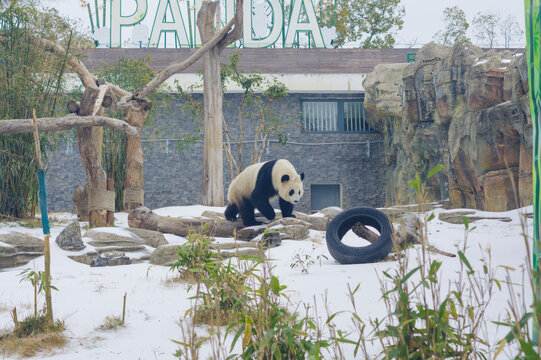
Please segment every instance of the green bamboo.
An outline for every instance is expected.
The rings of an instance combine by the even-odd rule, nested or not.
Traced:
[[[4,34],[6,41],[0,44],[0,74],[0,120],[14,118],[27,118],[31,117],[30,109],[35,108],[41,114],[53,115],[59,94],[62,90],[62,68],[60,59],[47,58],[44,62],[43,49],[31,45],[29,40],[30,24],[35,23],[34,13],[26,11],[22,8],[9,8],[0,15],[0,30]],[[23,218],[35,214],[37,203],[38,179],[35,171],[36,165],[31,134],[0,135],[0,192],[2,196],[0,200],[0,217]],[[51,137],[42,134],[40,138],[42,150],[52,149]]]
[[[96,32],[95,31],[93,20],[93,17],[91,11],[90,6],[91,5],[87,4],[87,8],[90,22],[91,28],[92,33]]]
[[[96,25],[98,29],[100,28],[99,13],[98,0],[94,0],[95,6],[96,21]]]
[[[533,214],[534,218],[533,225],[533,266],[534,280],[534,322],[534,339],[537,340],[539,333],[539,315],[537,305],[541,299],[540,278],[540,243],[539,224],[541,212],[539,195],[540,195],[541,148],[539,143],[540,139],[541,123],[541,58],[540,54],[541,48],[541,0],[525,0],[525,17],[527,44],[527,56],[529,73],[528,76],[530,99],[530,105],[531,117],[533,125]]]
[[[103,0],[103,20],[102,24],[105,28],[106,24],[106,0]]]

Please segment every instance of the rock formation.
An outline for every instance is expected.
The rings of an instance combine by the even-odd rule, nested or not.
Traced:
[[[522,52],[483,50],[472,45],[459,43],[452,47],[429,43],[417,52],[415,61],[407,64],[379,64],[365,80],[365,117],[370,126],[384,133],[384,139],[387,171],[386,180],[387,205],[414,203],[419,200],[407,182],[419,174],[424,180],[429,170],[441,163],[445,168],[426,182],[426,201],[435,201],[448,198],[451,208],[461,207],[492,211],[503,211],[530,204],[532,200],[532,129],[530,116],[526,59]]]
[[[0,234],[0,269],[22,266],[35,258],[43,255],[44,245],[42,240],[38,238],[29,235],[16,232],[12,232],[5,234]]]

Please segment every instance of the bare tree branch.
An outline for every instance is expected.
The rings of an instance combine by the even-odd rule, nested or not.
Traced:
[[[112,118],[101,116],[78,116],[71,114],[66,116],[57,118],[52,118],[50,117],[37,119],[39,131],[59,131],[68,130],[74,128],[96,126],[102,126],[120,130],[124,132],[128,135],[135,136],[137,133],[137,129],[124,121]],[[0,134],[29,133],[33,132],[33,119],[13,119],[9,120],[0,120]]]
[[[181,62],[174,63],[160,73],[153,79],[150,82],[143,86],[134,93],[133,98],[139,100],[146,96],[173,75],[187,68],[197,61],[206,52],[225,38],[229,36],[229,32],[235,24],[235,29],[231,32],[236,34],[240,31],[242,36],[242,0],[237,0],[237,4],[236,13],[239,13],[240,8],[240,18],[241,22],[239,24],[237,15],[232,19],[213,37],[187,59]],[[239,3],[241,4],[239,8]]]
[[[236,41],[242,38],[243,32],[243,0],[236,0],[236,7],[235,16],[233,19],[235,24],[235,28],[230,32],[217,44],[222,49]]]

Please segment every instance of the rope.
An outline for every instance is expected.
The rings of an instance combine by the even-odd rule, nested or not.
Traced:
[[[99,210],[115,211],[115,191],[99,190],[89,190],[88,207],[88,211]]]
[[[142,188],[132,187],[124,189],[124,195],[123,202],[124,204],[129,203],[135,203],[139,204],[144,205],[144,192]]]

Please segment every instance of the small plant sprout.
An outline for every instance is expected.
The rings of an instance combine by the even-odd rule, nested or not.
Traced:
[[[37,318],[38,316],[37,304],[38,300],[37,299],[39,294],[46,289],[45,272],[41,271],[35,271],[27,269],[18,274],[21,278],[20,282],[29,281],[32,285],[34,289],[34,317]],[[56,287],[51,284],[49,288],[58,291]]]
[[[292,258],[293,262],[290,264],[290,268],[294,269],[296,268],[300,270],[302,274],[307,274],[309,269],[315,262],[311,255],[307,254],[303,254],[297,253]]]

